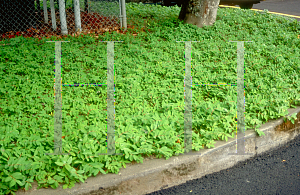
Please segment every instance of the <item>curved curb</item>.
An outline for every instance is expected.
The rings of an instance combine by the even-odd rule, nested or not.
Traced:
[[[87,194],[101,195],[120,194],[125,195],[144,194],[153,192],[162,189],[166,187],[170,187],[184,183],[189,180],[195,179],[216,172],[232,167],[238,163],[269,150],[273,149],[290,141],[300,134],[300,105],[295,108],[288,109],[289,114],[287,116],[297,113],[297,118],[293,125],[291,121],[284,122],[283,117],[276,120],[272,120],[258,128],[266,134],[263,136],[259,137],[253,128],[245,132],[245,153],[253,153],[253,155],[229,155],[227,154],[236,152],[236,138],[228,138],[228,141],[216,141],[214,148],[207,149],[203,149],[197,152],[191,151],[196,154],[200,153],[202,154],[197,156],[191,155],[185,155],[173,156],[166,161],[165,158],[157,159],[148,157],[144,159],[142,164],[130,164],[126,165],[126,169],[121,168],[119,174],[115,174],[109,173],[103,176],[103,174],[88,178],[84,183],[76,183],[72,189],[67,189],[63,190],[61,184],[57,189],[47,188],[37,189],[37,183],[35,182],[31,185],[34,187],[26,192],[19,190],[15,195],[37,195],[41,194],[46,195],[89,195]]]

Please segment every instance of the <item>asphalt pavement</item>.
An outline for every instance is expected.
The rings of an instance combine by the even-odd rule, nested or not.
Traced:
[[[262,195],[300,195],[300,136],[297,136],[295,139],[287,143],[272,150],[251,158],[245,161],[240,162],[234,167],[204,176],[200,178],[188,181],[186,183],[169,188],[154,192],[146,195],[171,195],[175,194],[186,195],[198,194],[205,195]]]
[[[247,160],[240,162],[233,167],[192,180],[190,180],[183,184],[164,189],[146,195],[165,195],[178,194],[183,195],[187,194],[216,195],[247,195],[251,194],[260,195],[300,195],[300,136],[297,136],[295,139],[270,151],[264,153],[253,157]],[[253,10],[262,10],[267,9],[275,14],[284,15],[294,18],[300,21],[300,0],[267,0],[255,5],[254,3]],[[234,6],[225,6],[229,8]]]
[[[268,9],[269,12],[273,14],[276,14],[284,16],[288,16],[300,21],[300,0],[266,0],[261,2],[257,4],[254,4],[252,10],[261,10]],[[225,6],[228,7],[240,7],[238,6]]]

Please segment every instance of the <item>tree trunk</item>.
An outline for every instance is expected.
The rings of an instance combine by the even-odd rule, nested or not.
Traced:
[[[180,13],[178,19],[184,21],[184,23],[192,24],[198,26],[200,29],[204,26],[209,26],[213,25],[216,20],[217,12],[220,1],[221,0],[188,0],[183,2]]]

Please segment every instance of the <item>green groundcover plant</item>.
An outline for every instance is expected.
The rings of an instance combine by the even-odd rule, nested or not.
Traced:
[[[227,41],[253,41],[253,43],[245,43],[244,57],[245,65],[245,130],[254,128],[260,137],[264,135],[258,128],[269,120],[287,115],[287,109],[300,105],[300,60],[299,56],[300,50],[300,25],[297,21],[273,15],[266,12],[260,13],[250,10],[219,8],[216,22],[211,26],[200,28],[177,20],[180,11],[179,7],[163,7],[130,3],[126,5],[129,25],[136,26],[125,35],[115,32],[96,37],[87,35],[76,37],[69,36],[61,39],[53,37],[51,40],[62,40],[71,42],[62,44],[62,83],[107,83],[107,43],[98,41],[125,41],[120,43],[115,43],[114,56],[115,80],[115,152],[124,154],[123,156],[95,155],[99,153],[106,153],[107,139],[106,103],[107,91],[106,86],[62,87],[62,110],[63,114],[62,139],[63,152],[71,155],[44,155],[53,152],[54,146],[54,62],[55,44],[45,42],[50,40],[45,38],[39,39],[18,37],[13,39],[1,41],[0,74],[0,116],[0,194],[9,194],[21,188],[29,189],[34,179],[41,187],[57,188],[61,182],[64,188],[72,188],[76,182],[82,182],[93,175],[110,173],[118,173],[120,168],[131,162],[143,162],[143,157],[151,155],[168,158],[184,153],[184,71],[185,65],[184,44],[175,41],[201,41],[192,43],[192,72],[193,84],[212,83],[237,83],[237,44]],[[216,140],[226,140],[230,137],[234,137],[236,130],[237,99],[236,86],[200,86],[193,86],[192,104],[193,120],[192,149],[198,151],[204,147],[213,148]]]

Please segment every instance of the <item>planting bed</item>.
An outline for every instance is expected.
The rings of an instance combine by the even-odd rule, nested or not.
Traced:
[[[83,182],[87,178],[98,174],[117,173],[122,166],[134,161],[140,163],[145,156],[153,155],[166,158],[183,153],[184,143],[184,103],[185,49],[184,44],[175,41],[201,41],[192,44],[192,72],[193,84],[229,83],[234,84],[237,79],[237,49],[236,40],[250,40],[254,43],[245,43],[244,50],[245,82],[245,129],[254,128],[259,136],[265,135],[256,128],[272,119],[276,119],[287,114],[287,109],[300,104],[299,54],[300,41],[297,37],[300,33],[300,26],[297,21],[260,13],[251,10],[219,9],[217,19],[214,25],[201,28],[176,20],[181,8],[131,4],[126,5],[129,26],[128,31],[108,32],[90,35],[82,34],[75,37],[69,36],[34,38],[18,37],[1,41],[0,76],[1,117],[0,128],[0,193],[7,194],[21,188],[29,189],[33,180],[37,180],[41,187],[57,187],[59,183],[64,183],[64,188],[72,188],[75,182]],[[192,149],[198,151],[205,147],[214,147],[215,140],[225,140],[229,137],[234,137],[236,132],[236,86],[218,85],[220,86],[192,86],[193,142]],[[116,153],[123,153],[123,156],[96,155],[96,153],[106,153],[107,141],[106,103],[107,93],[107,86],[62,86],[62,140],[63,152],[71,155],[49,156],[44,153],[53,153],[54,105],[54,62],[55,44],[49,40],[71,41],[62,44],[62,83],[107,83],[107,43],[98,41],[124,41],[115,44],[114,49],[115,87],[115,143]]]

